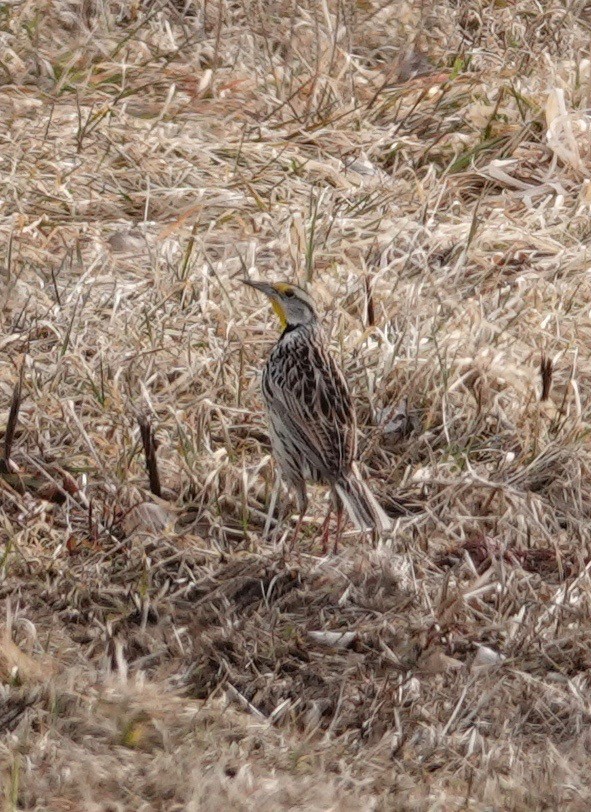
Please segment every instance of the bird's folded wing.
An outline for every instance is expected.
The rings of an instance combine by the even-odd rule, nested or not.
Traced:
[[[272,376],[267,380],[266,391],[268,408],[280,419],[310,464],[315,468],[330,482],[349,470],[355,453],[356,441],[356,422],[351,400],[346,383],[332,358],[320,348],[309,348],[310,358],[296,357],[288,373],[276,378]]]

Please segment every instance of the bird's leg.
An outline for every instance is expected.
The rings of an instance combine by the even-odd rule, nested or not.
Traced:
[[[330,520],[332,513],[332,506],[333,505],[329,506],[327,514],[322,525],[321,532],[322,550],[322,554],[326,555],[328,548],[328,542],[330,526]]]
[[[300,533],[304,517],[304,513],[300,513],[290,543],[290,548],[293,549],[298,538]]]
[[[276,506],[277,500],[281,486],[281,477],[278,471],[275,476],[275,480],[271,494],[270,502],[265,524],[263,531],[263,538],[265,541],[268,537]]]
[[[289,545],[290,550],[293,550],[295,544],[299,537],[303,521],[307,511],[308,501],[304,482],[297,488],[296,493],[299,512],[299,516],[291,539]]]
[[[337,518],[335,538],[333,550],[333,554],[337,555],[339,541],[341,540],[343,528],[343,505],[339,502],[336,512]]]

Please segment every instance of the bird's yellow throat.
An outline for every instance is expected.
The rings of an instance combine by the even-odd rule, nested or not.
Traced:
[[[271,301],[273,309],[277,315],[280,321],[281,327],[283,330],[287,325],[287,321],[284,310],[280,303],[274,300]]]

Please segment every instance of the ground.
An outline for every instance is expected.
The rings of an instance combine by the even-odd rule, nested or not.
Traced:
[[[0,463],[0,768],[2,800],[9,810],[508,810],[589,809],[591,617],[590,387],[591,383],[590,178],[591,10],[585,2],[379,2],[373,0],[69,2],[0,3],[0,435],[5,453]],[[377,497],[394,519],[394,532],[374,542],[348,529],[338,554],[323,556],[318,537],[327,494],[315,488],[301,543],[289,550],[294,505],[285,491],[279,495],[285,517],[263,532],[275,476],[259,390],[260,370],[279,327],[266,302],[240,281],[246,277],[307,283],[317,300],[328,340],[351,385],[358,415],[361,466]]]

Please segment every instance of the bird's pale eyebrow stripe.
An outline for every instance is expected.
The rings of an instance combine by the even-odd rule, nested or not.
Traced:
[[[280,293],[284,293],[287,291],[292,289],[292,285],[285,283],[278,283],[275,285],[275,289]]]

